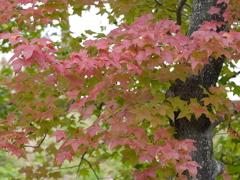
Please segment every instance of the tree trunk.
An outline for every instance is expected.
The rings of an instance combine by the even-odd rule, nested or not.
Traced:
[[[216,160],[213,154],[212,131],[219,122],[211,123],[210,121],[204,114],[198,119],[193,116],[190,121],[186,118],[177,119],[178,112],[175,112],[175,116],[174,125],[176,133],[175,137],[180,140],[187,139],[192,139],[196,141],[194,144],[198,150],[191,153],[193,160],[197,162],[202,168],[198,168],[197,180],[215,180],[217,175],[221,174],[223,171],[223,167],[222,163]],[[178,79],[177,79],[175,85],[174,83],[166,93],[167,98],[171,93],[171,96],[179,96],[183,100],[188,101],[192,98],[196,98],[200,101],[204,97],[203,90],[199,85],[207,89],[211,86],[215,86],[222,68],[224,57],[216,59],[209,57],[210,64],[205,64],[203,70],[197,75],[190,74],[190,77],[184,82]],[[217,7],[221,7],[221,13],[212,15],[208,14],[207,12],[211,7],[216,5],[217,0],[194,0],[192,11],[192,15],[190,21],[190,25],[188,35],[190,37],[192,33],[200,28],[204,21],[209,21],[214,20],[224,22],[224,18],[221,15],[226,8],[226,4],[224,3],[218,4]],[[223,26],[217,30],[218,32],[225,30],[226,26]],[[192,180],[193,178],[189,176],[188,172],[185,172],[185,175],[187,175],[189,180]]]

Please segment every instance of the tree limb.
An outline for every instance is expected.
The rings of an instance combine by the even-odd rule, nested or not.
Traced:
[[[185,4],[187,0],[180,0],[178,4],[178,6],[176,12],[177,20],[177,24],[180,25],[182,24],[182,9]]]

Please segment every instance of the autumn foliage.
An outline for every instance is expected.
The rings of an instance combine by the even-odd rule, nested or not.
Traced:
[[[178,174],[177,179],[185,179],[183,172],[187,169],[192,177],[196,177],[197,169],[200,165],[193,161],[189,153],[197,150],[192,139],[176,140],[173,135],[175,130],[169,125],[169,119],[174,119],[174,112],[180,111],[179,117],[186,117],[190,120],[191,116],[199,117],[204,113],[213,123],[222,117],[230,121],[232,116],[233,104],[226,96],[226,85],[212,87],[208,90],[204,90],[206,97],[200,101],[192,98],[189,102],[183,101],[178,97],[170,97],[166,98],[165,93],[177,77],[184,81],[190,73],[197,74],[208,61],[209,56],[216,58],[225,56],[227,61],[239,59],[240,55],[239,47],[240,33],[236,30],[216,32],[223,24],[216,21],[206,22],[189,38],[183,34],[181,28],[173,21],[166,18],[157,20],[154,14],[148,13],[136,18],[134,22],[130,24],[123,23],[104,37],[99,39],[84,41],[78,51],[73,51],[66,55],[61,55],[61,49],[49,38],[34,37],[23,35],[21,29],[25,26],[34,31],[38,25],[51,23],[55,20],[64,21],[64,15],[57,17],[58,12],[62,12],[68,2],[63,0],[54,1],[48,0],[43,0],[38,5],[37,0],[0,1],[1,24],[8,24],[7,20],[15,19],[19,27],[0,33],[0,39],[9,42],[14,54],[9,61],[14,71],[14,77],[5,77],[1,84],[8,87],[12,93],[10,102],[15,106],[15,110],[11,112],[4,118],[0,119],[0,148],[19,158],[27,158],[29,153],[27,148],[40,149],[53,158],[51,162],[46,163],[41,167],[46,170],[56,166],[61,167],[64,161],[71,161],[77,157],[83,160],[85,155],[96,158],[103,150],[118,154],[121,164],[127,168],[121,169],[117,174],[124,179],[126,174],[138,180],[155,179],[165,179]],[[218,0],[218,4],[224,2],[229,4],[224,16],[234,27],[236,20],[235,1]],[[44,144],[44,140],[55,137],[55,145]],[[30,177],[35,178],[43,175],[37,171],[32,170]],[[101,167],[101,160],[90,165],[92,169]],[[105,5],[100,1],[85,1],[91,5]],[[56,178],[51,171],[46,171],[45,178]],[[214,7],[209,10],[210,14],[219,13],[218,9]],[[23,168],[20,173],[26,173]],[[239,111],[239,106],[234,110]]]

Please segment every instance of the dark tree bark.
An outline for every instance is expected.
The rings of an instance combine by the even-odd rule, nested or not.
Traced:
[[[198,169],[197,180],[215,180],[216,176],[223,172],[223,167],[222,163],[216,160],[213,154],[212,131],[219,122],[211,123],[209,119],[203,114],[198,120],[193,116],[190,121],[186,118],[179,119],[177,116],[180,112],[175,112],[175,119],[173,123],[176,133],[175,137],[180,140],[187,139],[192,139],[196,141],[194,144],[198,150],[191,153],[193,160],[197,162],[202,167]],[[184,82],[178,79],[176,81],[169,89],[166,94],[167,97],[172,96],[172,97],[179,96],[183,100],[188,101],[192,98],[196,98],[200,101],[204,97],[203,90],[199,85],[207,89],[211,86],[215,86],[222,68],[224,57],[216,59],[209,57],[210,64],[205,64],[203,70],[197,75],[190,74],[186,81]],[[204,21],[209,21],[214,20],[224,22],[224,18],[221,15],[226,8],[226,4],[223,3],[216,5],[217,0],[194,0],[192,11],[192,15],[190,21],[190,25],[188,33],[189,38],[193,32],[198,30]],[[221,12],[218,16],[217,14],[211,15],[206,12],[213,6],[221,7]],[[218,32],[225,30],[226,26],[223,26],[217,30]],[[189,180],[192,180],[193,178],[189,176],[188,172],[185,172],[185,175],[187,175]]]

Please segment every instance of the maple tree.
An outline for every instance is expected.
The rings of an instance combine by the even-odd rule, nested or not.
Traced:
[[[120,179],[193,179],[204,180],[237,178],[239,165],[234,163],[234,155],[238,154],[239,130],[239,103],[233,103],[225,94],[230,91],[239,96],[239,87],[230,80],[239,74],[235,68],[240,56],[239,49],[240,36],[238,24],[239,8],[237,0],[214,0],[146,1],[134,0],[124,1],[44,0],[20,0],[6,1],[2,0],[0,4],[2,31],[0,35],[2,52],[13,50],[14,54],[10,60],[14,74],[5,69],[1,81],[3,96],[8,98],[0,101],[3,106],[8,103],[8,108],[1,112],[0,148],[12,155],[27,159],[30,152],[45,153],[47,160],[38,167],[27,166],[20,169],[18,173],[25,174],[26,179],[61,178],[61,168],[53,171],[54,167],[61,167],[64,162],[79,159],[77,175],[86,178],[91,170],[96,179],[105,178],[98,175],[104,169],[107,178]],[[118,27],[106,35],[89,31],[85,33],[95,34],[95,40],[86,40],[87,36],[83,34],[76,38],[71,37],[68,20],[70,14],[66,10],[69,5],[75,14],[81,15],[82,11],[89,10],[91,6],[99,7],[99,15],[108,14],[109,24],[118,24],[117,18],[122,18]],[[61,27],[64,32],[62,39],[64,46],[45,37],[41,34],[48,25],[55,27]],[[216,140],[216,158],[214,157],[212,137],[221,131],[229,133],[227,139],[223,136]],[[108,161],[122,164],[118,170],[101,166]],[[233,153],[231,158],[220,149],[227,149]],[[46,139],[56,138],[54,143],[44,144]],[[230,149],[226,141],[231,142]],[[227,166],[224,172],[224,162]]]

